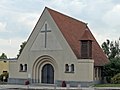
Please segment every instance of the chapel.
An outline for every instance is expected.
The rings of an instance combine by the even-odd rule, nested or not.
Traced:
[[[39,19],[32,32],[28,39],[26,44],[21,54],[17,60],[13,62],[10,62],[9,70],[10,74],[9,79],[9,83],[13,83],[22,84],[27,80],[29,80],[31,84],[38,84],[36,85],[43,84],[53,85],[56,84],[57,86],[61,86],[63,81],[70,85],[71,86],[76,86],[80,85],[83,86],[89,86],[94,83],[100,83],[103,78],[102,77],[102,66],[109,62],[106,56],[88,27],[86,23],[71,17],[54,10],[51,9],[47,7],[45,7],[45,8]]]

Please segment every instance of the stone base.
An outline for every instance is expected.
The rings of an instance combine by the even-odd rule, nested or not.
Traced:
[[[29,80],[29,81],[31,85],[31,79],[24,79],[16,78],[9,78],[8,81],[8,83],[12,84],[16,84],[25,85],[25,82],[28,80]]]
[[[65,84],[71,87],[88,87],[92,85],[93,85],[94,82],[90,81],[90,83],[88,80],[88,82],[74,81],[65,81],[67,83]],[[8,81],[8,83],[13,84],[19,84],[24,85],[26,80],[27,80],[29,79],[25,79],[13,78],[9,78]],[[59,80],[55,80],[55,84],[54,82],[53,87],[55,85],[61,87],[62,87],[62,83],[63,81]],[[40,85],[40,86],[45,84],[37,83],[32,83],[32,80],[30,79],[29,78],[30,84],[36,85]],[[47,85],[46,83],[45,85]]]
[[[65,81],[67,86],[67,84],[71,87],[88,87],[93,85],[93,84],[92,80],[91,82],[87,82],[75,81]],[[58,86],[62,86],[62,82],[64,81],[56,80],[57,87]]]

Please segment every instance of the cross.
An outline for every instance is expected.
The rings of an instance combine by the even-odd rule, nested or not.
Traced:
[[[51,32],[51,30],[47,30],[47,24],[45,24],[45,31],[40,31],[43,33],[45,33],[45,47],[46,49],[47,41],[47,32]]]

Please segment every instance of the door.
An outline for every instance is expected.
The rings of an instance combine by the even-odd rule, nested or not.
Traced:
[[[42,74],[41,79],[41,83],[52,84],[54,84],[54,69],[52,65],[50,64],[45,64],[42,69],[41,74]]]

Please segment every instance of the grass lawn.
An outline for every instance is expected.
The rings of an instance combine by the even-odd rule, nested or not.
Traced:
[[[120,84],[96,84],[95,87],[120,87]]]

